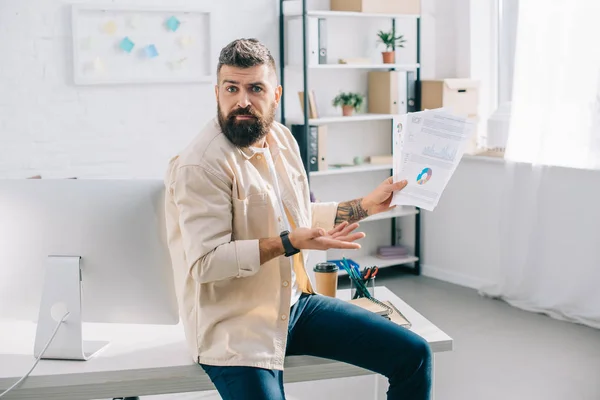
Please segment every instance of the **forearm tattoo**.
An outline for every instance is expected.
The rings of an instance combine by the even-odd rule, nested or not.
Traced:
[[[360,221],[368,216],[368,212],[361,206],[362,199],[356,199],[349,201],[340,203],[338,206],[335,224],[336,225],[345,221],[351,224],[352,223]]]

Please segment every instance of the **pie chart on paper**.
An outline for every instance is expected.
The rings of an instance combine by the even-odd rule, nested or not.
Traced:
[[[432,170],[433,169],[426,167],[419,173],[416,180],[419,185],[423,185],[429,181],[432,175]]]

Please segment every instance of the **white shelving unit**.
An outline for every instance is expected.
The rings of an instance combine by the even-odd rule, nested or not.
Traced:
[[[317,118],[313,119],[309,119],[309,124],[312,125],[341,124],[342,123],[365,122],[371,121],[392,120],[395,115],[387,114],[373,114],[365,113],[363,114],[357,114],[350,116],[330,116]],[[288,122],[293,123],[301,124],[305,121],[293,120],[293,119]]]
[[[337,69],[341,70],[356,69],[379,70],[386,70],[390,69],[401,70],[407,70],[405,71],[415,70],[421,66],[418,64],[340,64],[332,63],[330,64],[322,64],[308,65],[309,69]],[[286,68],[294,70],[302,70],[303,67],[299,65],[287,65]]]
[[[370,18],[401,19],[405,18],[410,19],[418,18],[420,15],[404,14],[374,13],[369,13],[323,10],[308,10],[306,16],[324,18]],[[288,6],[283,8],[284,16],[291,18],[302,18],[302,6],[301,1],[288,1]]]
[[[316,98],[323,100],[323,96],[330,96],[326,89],[326,95],[321,94],[319,87],[313,87],[309,82],[309,77],[312,72],[316,72],[325,85],[349,86],[353,89],[339,89],[352,91],[359,87],[364,88],[364,81],[356,81],[354,77],[365,77],[365,71],[373,70],[378,71],[415,71],[417,83],[419,82],[420,61],[418,56],[420,28],[420,15],[415,15],[353,12],[322,10],[306,10],[306,0],[280,0],[280,65],[282,66],[283,88],[289,87],[284,70],[289,70],[295,79],[299,79],[302,87],[297,89],[306,93],[314,89]],[[361,64],[345,64],[332,62],[345,57],[332,56],[328,50],[331,59],[327,63],[313,64],[308,62],[308,53],[316,49],[310,49],[311,43],[305,35],[302,46],[305,50],[304,60],[295,58],[293,63],[286,64],[286,47],[291,45],[285,36],[287,22],[302,18],[303,31],[308,33],[307,22],[311,16],[321,19],[348,19],[353,25],[338,22],[333,25],[338,29],[351,29],[354,33],[370,23],[362,24],[352,18],[389,20],[394,28],[398,20],[416,20],[417,35],[416,44],[417,56],[415,62],[400,62],[391,64],[368,62]],[[371,216],[361,221],[361,225],[371,230],[374,238],[362,252],[348,254],[347,258],[351,259],[360,265],[384,267],[413,264],[412,272],[420,275],[420,261],[418,256],[420,252],[420,210],[414,207],[396,207],[387,212]],[[334,126],[328,132],[327,157],[336,161],[349,158],[346,153],[350,148],[344,145],[349,141],[356,140],[363,132],[371,134],[366,140],[376,141],[374,147],[365,146],[370,150],[353,148],[350,153],[360,156],[374,152],[383,149],[385,139],[389,141],[391,151],[392,136],[392,121],[397,115],[365,113],[360,111],[351,116],[330,115],[331,110],[318,118],[307,118],[308,100],[305,98],[302,117],[287,118],[284,105],[282,115],[285,125]],[[318,187],[328,193],[328,197],[342,196],[335,185],[351,185],[350,191],[375,184],[384,171],[392,172],[392,164],[359,164],[308,172],[311,191]],[[404,257],[390,258],[378,258],[372,248],[397,243],[396,218],[415,218],[413,246],[407,246],[414,253]],[[374,121],[389,121],[389,132],[386,136],[377,131],[382,129],[384,124],[378,123],[377,130],[372,128]],[[306,157],[305,164],[308,165],[308,139],[298,141]],[[391,237],[389,241],[384,241],[385,232],[390,226],[391,221]],[[349,54],[363,54],[355,50],[343,48]],[[366,125],[356,129],[350,125],[360,123]],[[332,148],[339,153],[337,157],[331,157]],[[336,255],[327,253],[327,259],[336,259]],[[333,34],[328,27],[327,39]],[[364,52],[365,60],[372,60],[368,55]],[[346,141],[338,146],[335,140]],[[373,24],[383,25],[384,21],[380,21]],[[420,102],[417,96],[416,102],[417,108]],[[335,73],[340,73],[337,82]],[[318,199],[321,194],[314,192]],[[410,231],[403,227],[402,232]],[[287,90],[293,94],[296,90]],[[303,134],[309,135],[306,129]],[[345,198],[337,201],[349,200]],[[413,222],[404,222],[409,225]]]
[[[401,257],[395,258],[381,258],[374,256],[365,256],[363,257],[359,257],[352,259],[360,265],[371,266],[386,267],[394,265],[399,265],[416,262],[419,258],[412,256]]]

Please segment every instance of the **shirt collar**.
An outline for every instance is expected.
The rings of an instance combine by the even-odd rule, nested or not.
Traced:
[[[280,150],[287,150],[287,149],[272,128],[267,135],[266,147],[262,148],[248,147],[242,148],[238,148],[241,154],[247,159],[251,159],[257,154],[265,153],[271,146],[278,154]]]

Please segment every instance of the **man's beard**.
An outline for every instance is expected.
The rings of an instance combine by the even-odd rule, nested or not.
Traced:
[[[243,108],[238,108],[233,111],[225,118],[218,104],[218,120],[223,133],[234,145],[240,148],[245,148],[255,143],[266,136],[270,129],[275,117],[275,105],[272,106],[266,115],[261,115],[249,107]],[[236,117],[242,115],[255,117],[254,118],[238,120]]]

